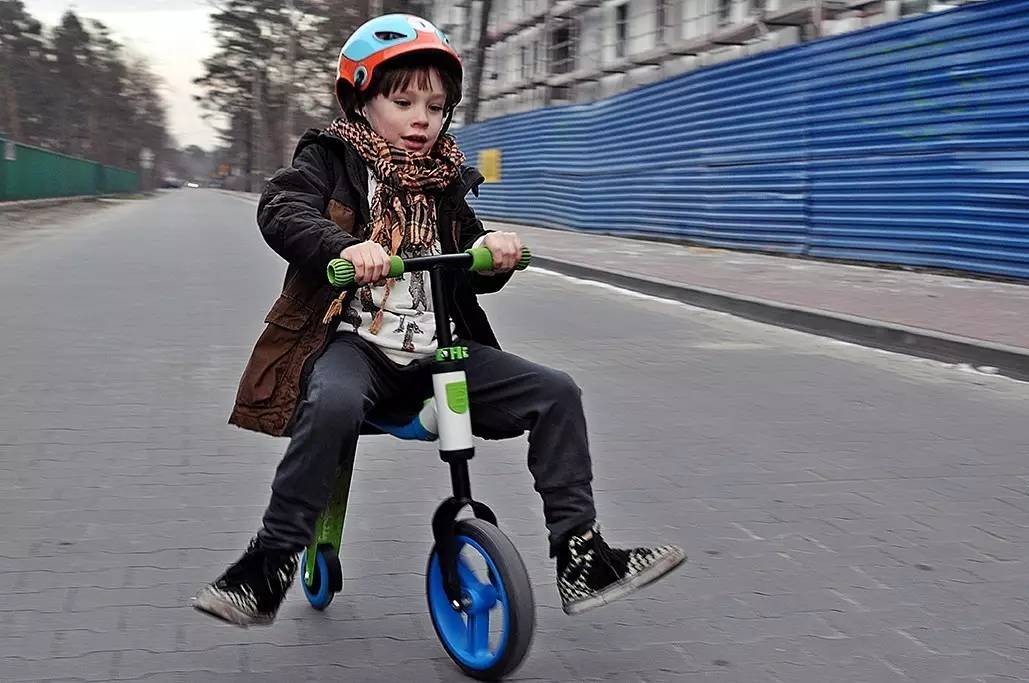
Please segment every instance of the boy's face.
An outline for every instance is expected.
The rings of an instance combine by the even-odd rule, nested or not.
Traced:
[[[434,69],[429,69],[427,78],[410,78],[407,85],[388,94],[380,94],[371,99],[363,108],[363,114],[374,130],[390,144],[403,149],[412,154],[429,154],[443,127],[446,94],[438,74]]]

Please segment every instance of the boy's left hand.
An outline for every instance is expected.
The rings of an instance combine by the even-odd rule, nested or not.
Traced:
[[[491,232],[485,238],[482,245],[490,250],[493,258],[494,268],[490,271],[485,271],[480,274],[487,275],[506,272],[513,270],[521,258],[523,245],[517,234],[512,232]]]

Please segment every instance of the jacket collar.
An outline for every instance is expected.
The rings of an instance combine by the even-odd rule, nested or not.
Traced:
[[[317,142],[337,151],[343,160],[349,177],[357,194],[361,220],[366,223],[370,221],[369,199],[367,190],[368,186],[368,169],[367,165],[351,144],[323,130],[311,129],[304,134],[297,147],[296,154],[306,145]],[[466,165],[461,167],[458,177],[444,190],[441,196],[441,205],[455,204],[471,192],[478,197],[479,187],[486,178],[474,167]]]

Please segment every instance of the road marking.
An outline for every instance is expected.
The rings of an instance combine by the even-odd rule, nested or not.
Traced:
[[[680,307],[693,312],[713,316],[727,317],[740,322],[769,327],[787,333],[802,335],[822,342],[889,356],[898,359],[975,375],[979,378],[989,377],[993,379],[1025,385],[1025,381],[997,374],[995,368],[971,366],[965,363],[947,363],[932,359],[909,355],[853,343],[789,328],[781,327],[770,324],[739,317],[726,312],[698,307],[675,300],[642,293],[600,281],[579,278],[543,268],[532,266],[528,272],[541,274],[561,279],[576,285],[593,287],[610,291],[625,296]]]

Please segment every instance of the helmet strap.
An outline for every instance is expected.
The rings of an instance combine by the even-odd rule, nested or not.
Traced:
[[[445,119],[441,128],[440,135],[445,134],[448,130],[451,124],[454,112],[456,107],[452,107],[449,111]]]

